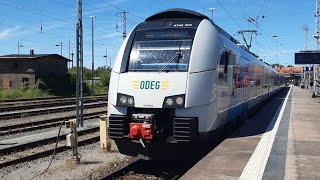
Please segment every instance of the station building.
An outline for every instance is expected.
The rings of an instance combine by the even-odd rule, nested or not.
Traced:
[[[38,79],[45,77],[51,76],[56,77],[65,77],[68,73],[68,63],[70,60],[64,57],[57,54],[34,54],[34,50],[30,50],[30,54],[12,54],[8,55],[0,56],[0,88],[4,89],[15,88],[21,86],[24,82],[28,85],[34,85]]]

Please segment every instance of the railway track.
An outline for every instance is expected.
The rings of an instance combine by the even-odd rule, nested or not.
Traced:
[[[47,99],[37,101],[9,102],[0,102],[0,122],[10,120],[14,118],[21,118],[30,116],[43,115],[52,113],[69,112],[65,115],[57,117],[44,117],[44,119],[31,119],[24,123],[17,121],[17,124],[7,123],[11,125],[4,125],[0,126],[0,137],[7,135],[33,131],[59,126],[63,121],[75,118],[75,115],[68,113],[76,108],[74,98],[63,99],[53,98],[49,100]],[[0,141],[0,168],[10,166],[48,156],[52,154],[54,150],[56,138],[56,134],[55,130],[50,130],[49,132],[44,131],[39,134],[28,134],[24,136],[20,136],[13,139],[9,139]],[[97,97],[86,97],[84,107],[86,109],[98,108],[84,114],[84,118],[91,126],[81,129],[80,127],[78,134],[78,145],[82,146],[100,141],[99,131],[99,127],[94,120],[98,118],[101,115],[106,113],[105,108],[99,109],[102,107],[107,106],[107,100],[106,96],[99,96]],[[65,143],[65,135],[70,130],[64,130],[64,132],[60,134],[59,139],[60,140],[58,148],[56,150],[57,153],[69,150],[70,148],[64,145]]]
[[[190,167],[190,163],[186,163],[179,161],[146,161],[139,159],[135,159],[130,163],[111,173],[101,178],[101,179],[105,180],[116,179],[168,179],[173,180],[177,179],[183,175]]]
[[[26,101],[8,102],[0,102],[0,113],[2,112],[13,111],[29,109],[41,108],[57,106],[70,105],[75,104],[76,100],[75,98],[61,98],[57,99],[53,99],[37,100]],[[107,100],[107,96],[90,96],[84,98],[84,103],[90,103],[94,102],[105,101]]]
[[[56,136],[45,138],[40,140],[27,143],[23,144],[9,146],[8,148],[2,149],[0,151],[1,158],[0,159],[0,168],[10,166],[21,163],[26,162],[44,157],[52,155],[54,148],[55,144]],[[92,127],[78,132],[78,146],[82,146],[100,141],[99,131],[99,127]],[[60,142],[59,144],[64,144],[57,147],[56,152],[57,153],[69,150],[70,148],[64,145],[65,143],[65,134],[62,134],[59,136]]]
[[[190,169],[208,153],[216,147],[234,131],[241,125],[240,123],[236,125],[227,124],[229,125],[222,129],[221,134],[211,137],[211,141],[204,144],[200,144],[196,146],[188,147],[178,150],[180,153],[174,152],[175,155],[171,157],[167,151],[168,160],[152,160],[146,161],[141,159],[137,159],[128,164],[101,178],[106,180],[119,179],[129,179],[127,180],[136,179],[174,179],[172,180],[178,179]]]
[[[28,110],[14,111],[0,113],[0,120],[9,120],[13,118],[21,118],[31,116],[46,114],[61,112],[71,111],[75,109],[76,107],[76,105],[69,105],[65,106],[49,107],[45,108],[33,109]],[[100,107],[107,106],[107,101],[101,101],[99,102],[89,103],[85,103],[84,106],[85,109],[95,108]]]
[[[15,124],[14,125],[2,126],[0,128],[0,136],[4,136],[6,135],[19,133],[23,132],[27,132],[36,130],[49,128],[51,127],[55,127],[59,126],[61,122],[67,120],[76,118],[75,117],[75,115],[69,115],[69,116],[54,118],[43,120],[31,122]],[[99,116],[106,113],[106,111],[97,111],[99,112],[85,113],[84,116],[84,120],[88,120],[96,118],[99,118]]]
[[[53,97],[37,98],[22,99],[6,100],[2,100],[1,99],[0,104],[11,103],[16,103],[35,101],[47,100],[51,100],[68,99],[74,99],[77,97],[71,96],[67,97],[55,96]],[[107,97],[109,95],[107,94],[98,94],[100,95],[86,96],[85,95],[84,100],[85,98],[96,97],[103,96]]]

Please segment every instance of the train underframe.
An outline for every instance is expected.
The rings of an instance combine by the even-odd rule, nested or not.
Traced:
[[[171,152],[181,147],[187,147],[191,144],[198,141],[198,119],[195,117],[175,117],[175,109],[165,108],[160,109],[144,108],[128,108],[127,115],[109,115],[109,137],[115,140],[120,153],[140,157],[144,159],[148,159],[152,157],[160,157],[161,154],[167,156],[175,153]],[[168,150],[168,152],[164,151]]]

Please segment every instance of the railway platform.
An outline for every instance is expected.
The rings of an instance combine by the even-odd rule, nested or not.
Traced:
[[[276,96],[252,117],[210,152],[180,178],[184,180],[193,179],[286,179],[320,179],[320,98],[312,98],[307,90],[302,89],[298,87],[293,87],[289,90],[283,91]]]

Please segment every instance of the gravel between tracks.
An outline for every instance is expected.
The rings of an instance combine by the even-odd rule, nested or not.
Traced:
[[[98,179],[106,174],[111,171],[113,171],[119,166],[130,162],[132,158],[121,154],[117,152],[114,143],[112,152],[103,152],[100,148],[99,142],[85,146],[79,148],[79,152],[82,156],[81,160],[81,164],[73,168],[66,166],[66,159],[71,158],[71,151],[68,151],[57,154],[56,157],[48,171],[43,174],[39,175],[47,166],[49,162],[50,157],[48,157],[20,164],[13,167],[7,167],[0,170],[0,179],[9,179],[7,180],[15,179],[31,179],[36,176],[37,176],[35,179],[52,179],[56,180],[63,179]]]

